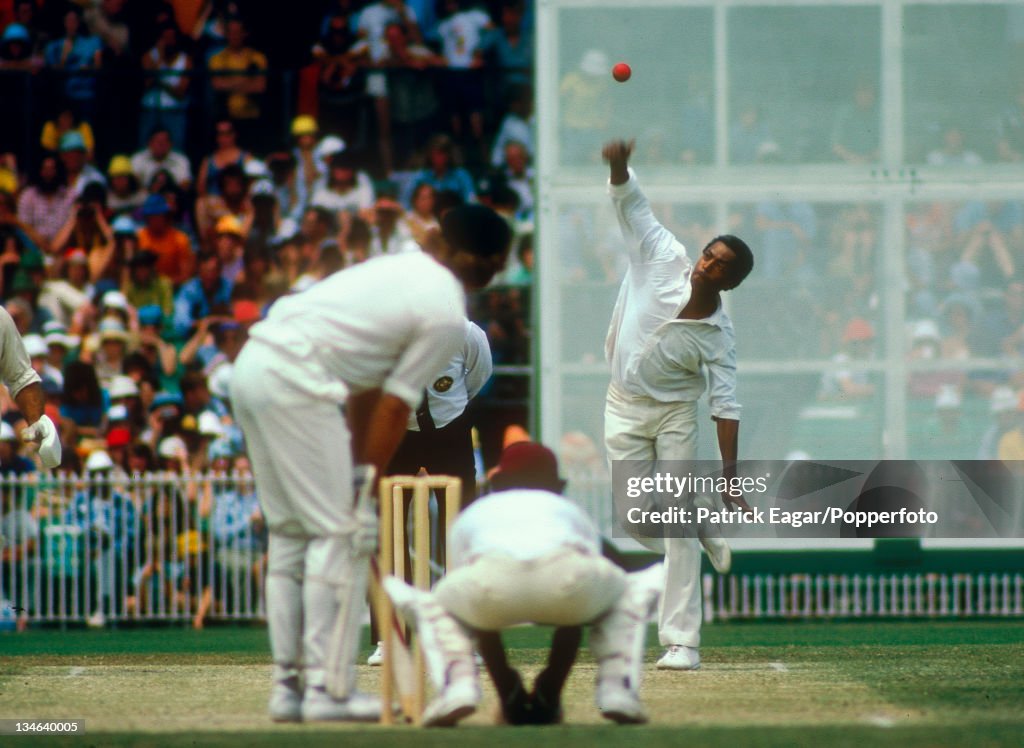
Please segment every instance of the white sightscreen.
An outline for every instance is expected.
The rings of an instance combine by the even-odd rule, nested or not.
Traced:
[[[738,337],[741,458],[780,459],[797,452],[819,459],[976,458],[1024,417],[992,414],[994,387],[1024,388],[1024,10],[1023,3],[914,3],[897,1],[807,3],[709,2],[559,2],[538,3],[539,242],[540,420],[542,440],[557,447],[584,474],[599,475],[603,401],[608,379],[602,344],[623,266],[622,246],[604,187],[608,172],[599,159],[600,144],[612,136],[638,139],[634,164],[660,216],[695,253],[716,233],[737,233],[750,243],[758,263],[748,281],[726,298]],[[625,85],[587,71],[626,60],[635,74]],[[717,457],[711,421],[702,419],[702,457]]]

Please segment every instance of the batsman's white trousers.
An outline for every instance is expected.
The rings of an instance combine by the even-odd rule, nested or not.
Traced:
[[[260,341],[250,340],[236,360],[231,388],[233,411],[244,433],[255,476],[257,492],[269,532],[267,597],[268,619],[276,677],[283,678],[305,669],[307,685],[321,685],[328,639],[354,566],[351,539],[355,526],[352,490],[352,462],[348,427],[337,403],[310,398],[281,375],[282,352]]]
[[[609,460],[690,460],[695,458],[698,431],[696,402],[665,403],[628,393],[612,383],[607,392],[605,414],[605,445]],[[663,646],[681,645],[699,647],[702,615],[700,574],[701,554],[699,541],[695,538],[637,538],[638,541],[655,552],[664,553],[666,566],[665,587],[659,603],[658,619],[659,639]]]
[[[433,589],[434,596],[447,612],[474,629],[492,631],[524,623],[560,626],[584,625],[592,622],[610,609],[621,596],[625,583],[625,572],[601,556],[573,547],[564,547],[533,559],[516,559],[503,554],[483,554],[445,575]]]

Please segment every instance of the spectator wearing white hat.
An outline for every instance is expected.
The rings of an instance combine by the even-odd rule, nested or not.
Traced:
[[[52,366],[49,361],[49,348],[44,338],[37,334],[29,334],[22,339],[32,367],[44,383],[49,380],[63,387],[63,374],[61,370]]]
[[[922,364],[940,359],[942,354],[942,337],[938,323],[931,319],[921,319],[912,324],[909,357],[911,364]],[[912,370],[909,376],[909,393],[912,397],[932,399],[936,397],[943,386],[948,385],[959,389],[963,384],[965,378],[963,373],[952,370]]]
[[[1016,427],[1020,417],[1017,412],[1019,397],[1017,393],[1006,385],[996,387],[991,394],[989,404],[989,412],[992,419],[981,440],[976,457],[979,460],[993,460],[998,459],[998,446],[1002,437]]]
[[[163,438],[159,441],[157,449],[157,457],[161,469],[178,474],[183,473],[188,465],[188,450],[185,442],[179,435],[171,435]]]
[[[89,547],[94,571],[87,600],[88,624],[103,627],[107,613],[118,615],[122,613],[126,590],[123,584],[126,574],[125,564],[132,558],[135,536],[135,508],[131,501],[113,487],[112,479],[115,466],[109,454],[104,450],[95,450],[87,457],[84,468],[89,478],[84,489],[76,493],[63,518],[65,524],[75,525],[88,535]]]
[[[82,360],[88,363],[92,363],[102,387],[108,388],[115,377],[124,374],[124,363],[127,356],[131,351],[131,337],[123,324],[116,319],[109,317],[102,320],[98,327],[99,348],[93,354],[83,351]]]
[[[63,369],[69,357],[78,347],[80,341],[78,337],[67,334],[65,328],[55,321],[48,324],[44,329],[44,340],[48,348],[47,361],[52,369],[61,373],[60,383],[63,384]]]
[[[131,377],[124,374],[119,374],[112,377],[106,386],[107,395],[110,405],[107,415],[109,424],[113,421],[116,408],[124,408],[124,420],[136,433],[145,425],[145,416],[143,412],[138,383]]]
[[[934,413],[908,425],[909,449],[912,458],[926,460],[955,460],[972,459],[976,445],[976,437],[964,422],[963,415],[963,399],[960,391],[955,385],[944,384],[939,387],[934,399]]]

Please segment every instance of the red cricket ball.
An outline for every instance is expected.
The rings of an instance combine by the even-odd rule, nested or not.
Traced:
[[[612,74],[615,80],[619,82],[626,82],[631,76],[631,68],[626,62],[619,62],[612,67]]]

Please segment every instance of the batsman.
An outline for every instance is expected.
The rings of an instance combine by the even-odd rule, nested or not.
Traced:
[[[268,625],[274,666],[269,712],[273,721],[378,720],[381,708],[379,698],[355,690],[355,657],[365,603],[368,554],[376,547],[377,527],[375,514],[357,511],[356,500],[366,464],[382,474],[405,433],[410,411],[419,404],[424,389],[465,343],[465,291],[484,287],[504,265],[511,238],[506,222],[489,208],[474,205],[451,209],[420,252],[382,257],[335,274],[304,291],[275,302],[266,319],[254,326],[234,368],[231,395],[253,464],[259,499],[269,532],[266,593]]]

